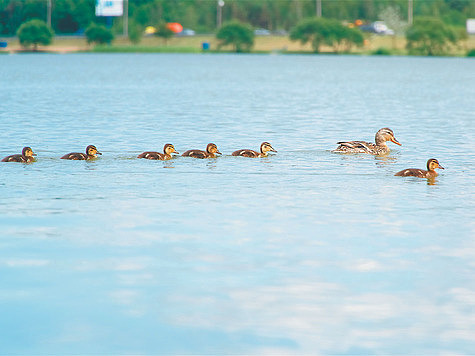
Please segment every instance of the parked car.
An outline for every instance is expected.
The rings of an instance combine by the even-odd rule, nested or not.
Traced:
[[[360,30],[367,32],[369,32],[381,35],[394,35],[394,30],[388,28],[386,24],[382,21],[375,21],[374,23],[359,26]]]
[[[177,36],[193,36],[197,33],[194,30],[185,28],[181,32],[177,33]]]
[[[263,28],[259,28],[254,30],[254,35],[259,36],[267,36],[271,35],[271,32],[268,30]]]

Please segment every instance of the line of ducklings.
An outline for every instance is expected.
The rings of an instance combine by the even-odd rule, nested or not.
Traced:
[[[390,150],[386,143],[389,141],[401,146],[399,142],[395,137],[394,132],[388,128],[382,128],[375,134],[375,143],[360,141],[344,141],[336,142],[339,146],[331,152],[338,153],[363,153],[375,155],[382,155],[387,154]],[[444,169],[436,159],[432,158],[427,161],[427,170],[410,168],[411,169],[405,169],[395,174],[395,176],[402,176],[406,177],[410,176],[424,178],[435,178],[438,174],[434,169]],[[277,152],[269,142],[263,142],[260,146],[260,150],[256,151],[249,149],[242,149],[232,152],[232,156],[239,156],[256,158],[261,157],[267,157],[269,152]],[[191,157],[200,159],[211,158],[215,158],[221,154],[215,143],[209,143],[205,150],[194,149],[188,150],[181,155],[185,157]],[[165,144],[163,152],[147,151],[138,155],[137,158],[153,160],[167,160],[171,159],[173,154],[179,154],[172,144]],[[86,147],[85,153],[73,152],[62,156],[61,159],[74,160],[89,160],[97,158],[97,155],[102,155],[93,144]],[[1,162],[18,162],[27,163],[35,161],[36,155],[30,147],[24,147],[21,154],[16,154],[5,157]]]

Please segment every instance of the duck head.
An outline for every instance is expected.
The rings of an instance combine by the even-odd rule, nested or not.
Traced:
[[[218,149],[215,143],[209,143],[206,148],[206,152],[210,154],[221,154]]]
[[[36,156],[36,155],[30,147],[24,147],[22,151],[22,155],[27,157],[31,157]]]
[[[439,163],[437,159],[432,158],[427,161],[427,167],[428,171],[432,171],[431,172],[435,171],[436,168],[443,169],[445,169]]]
[[[269,142],[263,142],[260,147],[261,153],[265,154],[270,151],[278,153],[277,152],[272,146]]]
[[[169,155],[173,154],[171,153],[179,154],[179,152],[177,152],[172,144],[165,144],[164,148],[163,150],[165,154]]]
[[[377,145],[385,144],[385,142],[390,141],[396,144],[401,146],[401,142],[400,144],[395,137],[393,132],[391,129],[387,128],[382,128],[376,133],[375,137],[375,141]]]
[[[102,153],[98,152],[97,148],[93,145],[88,145],[86,149],[86,154],[89,156],[96,157],[97,153],[99,155],[102,155]]]

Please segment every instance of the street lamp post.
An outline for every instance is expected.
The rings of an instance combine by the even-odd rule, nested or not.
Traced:
[[[52,5],[52,0],[47,0],[47,24],[50,28],[51,26],[51,21]]]
[[[321,0],[316,0],[316,15],[317,17],[321,17],[322,15],[322,4]]]
[[[217,5],[217,27],[218,29],[221,27],[222,23],[222,8],[223,8],[225,4],[223,0],[218,0]]]
[[[124,6],[123,23],[123,28],[124,26],[123,33],[123,34],[126,38],[128,35],[128,0],[124,0]]]
[[[413,21],[413,0],[408,0],[408,24],[411,25],[412,25]]]

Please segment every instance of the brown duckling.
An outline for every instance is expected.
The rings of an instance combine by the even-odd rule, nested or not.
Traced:
[[[434,178],[438,176],[438,174],[435,170],[436,168],[443,169],[444,169],[439,163],[437,159],[432,158],[427,161],[427,172],[426,170],[418,169],[405,169],[395,174],[395,176],[400,176],[407,177],[409,176],[423,178],[427,178],[429,179]]]
[[[93,145],[89,145],[86,149],[86,153],[81,153],[75,152],[67,154],[61,157],[61,159],[76,160],[88,160],[93,159],[98,157],[95,155],[102,155],[102,153],[98,152],[97,148]]]
[[[172,158],[172,153],[179,154],[179,152],[177,152],[172,144],[165,144],[164,147],[163,152],[165,153],[154,152],[152,151],[144,152],[137,156],[137,158],[143,158],[153,160],[168,160]]]
[[[387,154],[390,150],[386,143],[388,140],[396,144],[402,146],[396,139],[392,130],[388,128],[382,128],[376,133],[375,138],[375,144],[373,143],[361,141],[350,141],[345,142],[343,141],[336,143],[340,145],[334,150],[331,152],[340,153],[367,153],[375,155],[380,155]]]
[[[232,154],[232,156],[254,157],[267,157],[269,151],[276,152],[277,154],[277,151],[273,148],[269,142],[263,142],[260,147],[260,153],[256,151],[248,149],[244,149],[235,151]]]
[[[36,154],[34,153],[30,147],[24,147],[21,154],[16,154],[8,156],[2,159],[2,162],[20,162],[25,163],[34,162],[35,160],[34,156],[36,156]]]
[[[206,158],[216,158],[216,154],[221,154],[218,149],[216,145],[213,143],[209,143],[206,148],[206,151],[199,150],[195,149],[189,150],[183,153],[182,156],[187,157],[191,157],[203,159]]]

